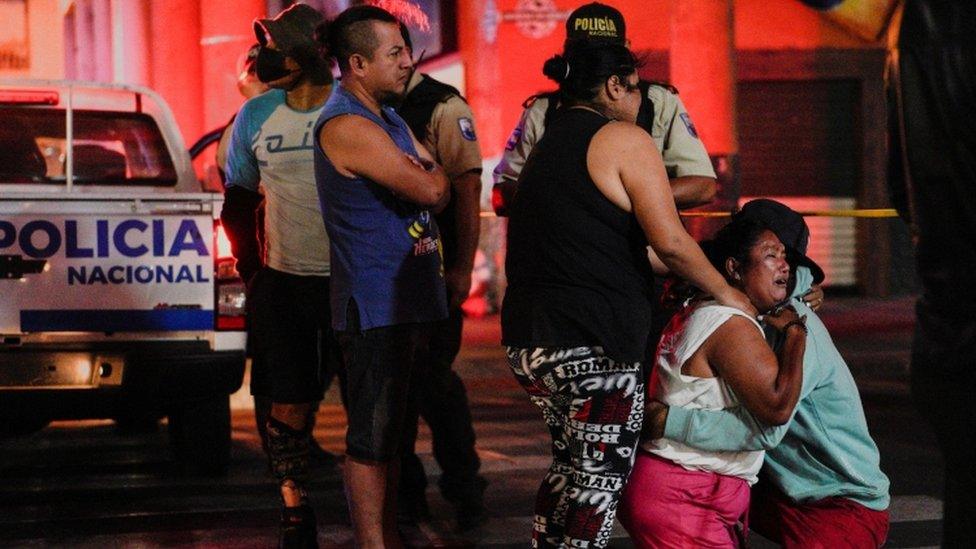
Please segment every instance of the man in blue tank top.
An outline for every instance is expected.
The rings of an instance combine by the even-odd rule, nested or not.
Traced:
[[[332,22],[319,27],[319,41],[329,56],[335,58],[343,79],[326,104],[315,127],[315,176],[325,225],[331,243],[333,327],[337,334],[347,372],[346,397],[348,411],[347,450],[344,477],[357,546],[400,546],[394,519],[399,442],[417,345],[429,333],[430,324],[448,317],[438,228],[430,212],[443,207],[449,198],[449,179],[389,105],[401,97],[413,64],[401,35],[397,19],[383,9],[359,5],[343,12]]]

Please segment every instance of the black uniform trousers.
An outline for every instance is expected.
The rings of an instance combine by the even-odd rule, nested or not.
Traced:
[[[418,418],[422,417],[431,430],[434,456],[442,471],[439,484],[442,491],[448,499],[465,498],[472,489],[480,492],[482,487],[477,477],[481,462],[475,450],[475,435],[466,390],[461,379],[451,367],[460,349],[463,317],[461,310],[452,310],[450,317],[433,325],[429,347],[418,352],[411,389],[413,393],[401,440],[401,470],[400,489],[401,499],[415,497],[426,489],[427,481],[423,467],[415,452]]]

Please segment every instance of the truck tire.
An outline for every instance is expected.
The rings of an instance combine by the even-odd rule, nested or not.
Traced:
[[[0,438],[5,438],[25,436],[33,433],[42,429],[48,425],[51,420],[46,416],[37,412],[29,413],[23,410],[13,409],[11,410],[0,411]]]
[[[118,414],[114,418],[117,432],[122,435],[138,435],[155,433],[158,431],[159,423],[162,414],[158,411],[150,409],[135,408]]]
[[[216,476],[226,473],[230,460],[230,445],[231,437],[229,395],[222,395],[208,399],[187,401],[179,404],[169,415],[169,432],[171,445],[178,470],[184,474],[195,475]]]

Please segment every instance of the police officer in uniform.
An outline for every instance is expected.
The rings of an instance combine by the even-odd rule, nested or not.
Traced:
[[[637,123],[650,133],[656,146],[661,152],[678,209],[684,209],[708,204],[714,197],[716,190],[714,169],[694,126],[675,89],[671,86],[641,81],[643,99]],[[558,99],[556,91],[535,96],[526,101],[525,110],[507,143],[500,162],[494,170],[493,204],[498,215],[504,215],[506,205],[510,204],[517,180],[533,148],[542,137],[548,120],[557,113]],[[571,13],[566,24],[567,35],[564,50],[584,42],[601,41],[626,45],[625,24],[622,14],[610,6],[594,2],[583,6]]]
[[[451,199],[447,206],[435,219],[440,227],[450,318],[440,322],[433,332],[429,346],[418,358],[419,371],[412,386],[415,407],[407,421],[402,442],[399,514],[402,520],[414,522],[428,515],[425,491],[427,483],[422,465],[414,452],[417,430],[417,412],[431,428],[434,455],[442,470],[439,485],[444,497],[456,507],[459,526],[464,529],[476,526],[484,519],[483,493],[486,482],[478,473],[480,461],[475,450],[475,435],[465,388],[460,378],[451,368],[461,346],[462,318],[461,305],[470,291],[473,264],[479,236],[482,159],[476,133],[472,111],[457,89],[415,71],[407,84],[405,97],[398,111],[418,139],[431,153],[435,161],[443,167],[451,183]],[[413,49],[408,30],[401,24],[401,32],[408,48]]]

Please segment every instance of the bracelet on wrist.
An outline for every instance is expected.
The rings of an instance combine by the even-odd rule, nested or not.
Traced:
[[[788,332],[789,328],[795,326],[800,328],[804,334],[808,334],[808,329],[805,324],[805,323],[799,320],[792,320],[785,325],[782,330],[782,333],[785,334]]]

